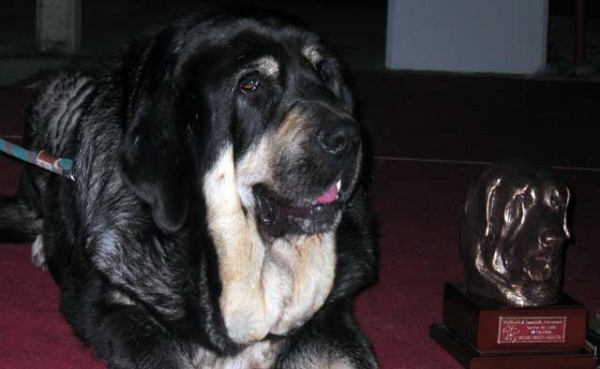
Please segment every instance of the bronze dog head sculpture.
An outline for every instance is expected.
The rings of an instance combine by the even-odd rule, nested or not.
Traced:
[[[554,304],[561,296],[565,240],[571,239],[567,223],[567,210],[571,195],[567,185],[558,180],[550,169],[520,160],[510,160],[493,165],[471,186],[468,192],[460,224],[461,250],[465,265],[468,292],[485,296],[516,306],[536,306]]]

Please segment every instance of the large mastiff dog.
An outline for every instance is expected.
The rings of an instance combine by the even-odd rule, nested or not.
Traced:
[[[358,328],[353,315],[353,298],[376,278],[376,260],[364,178],[361,130],[353,115],[353,100],[339,62],[311,31],[292,21],[262,13],[234,13],[186,18],[135,41],[114,62],[65,70],[41,84],[34,96],[27,115],[25,143],[29,148],[46,151],[75,160],[75,182],[29,167],[22,178],[18,196],[0,201],[0,232],[5,240],[34,241],[33,261],[46,265],[61,289],[61,310],[81,340],[112,368],[377,368],[370,343]]]

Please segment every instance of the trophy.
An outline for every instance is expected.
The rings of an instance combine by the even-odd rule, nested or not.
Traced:
[[[460,250],[466,271],[466,283],[446,283],[444,291],[443,323],[430,326],[430,336],[466,368],[479,369],[528,369],[532,368],[557,369],[595,369],[596,357],[585,345],[587,310],[580,304],[562,292],[565,244],[570,238],[568,223],[568,207],[571,195],[567,185],[558,180],[550,169],[520,160],[509,160],[490,166],[469,189],[460,222]]]

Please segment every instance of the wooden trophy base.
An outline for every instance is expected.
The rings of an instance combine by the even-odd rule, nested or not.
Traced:
[[[448,283],[445,285],[443,324],[433,324],[430,329],[430,336],[466,368],[477,369],[528,369],[533,368],[556,369],[596,369],[596,356],[585,348],[587,312],[583,306],[567,296],[553,306],[523,307],[506,306],[489,299],[468,295],[464,284]]]
[[[596,369],[596,357],[585,349],[582,349],[578,352],[567,352],[523,353],[514,353],[504,354],[500,353],[486,354],[480,352],[451,331],[443,324],[433,324],[430,328],[430,337],[443,348],[465,368],[474,369],[531,369],[535,368],[554,369]]]

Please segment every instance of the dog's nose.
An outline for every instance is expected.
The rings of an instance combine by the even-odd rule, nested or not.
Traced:
[[[340,119],[329,124],[317,133],[317,140],[321,148],[326,152],[333,155],[342,155],[348,148],[357,144],[360,140],[360,132],[358,124],[356,121],[349,119]]]

